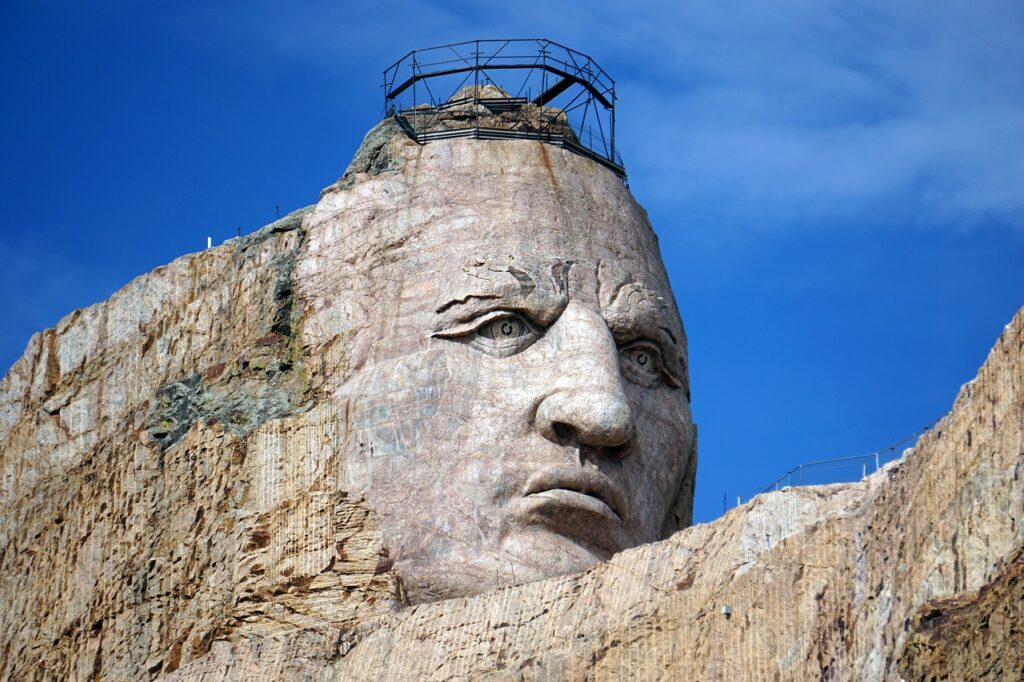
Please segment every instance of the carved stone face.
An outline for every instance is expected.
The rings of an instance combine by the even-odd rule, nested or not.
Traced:
[[[349,252],[362,254],[361,272],[371,283],[363,324],[354,345],[365,349],[358,369],[336,395],[350,406],[353,436],[345,471],[349,490],[365,491],[396,566],[413,601],[476,593],[501,585],[581,570],[625,548],[656,540],[689,523],[695,460],[684,333],[650,226],[621,182],[593,164],[538,144],[456,141],[441,154],[408,168],[401,187],[390,185],[387,194],[405,192],[403,213],[377,212],[365,234],[350,237]]]

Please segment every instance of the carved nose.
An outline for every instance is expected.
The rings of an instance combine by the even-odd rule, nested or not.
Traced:
[[[631,409],[621,391],[616,392],[605,390],[580,389],[560,391],[546,397],[537,410],[537,428],[548,439],[561,444],[576,442],[582,445],[605,449],[612,454],[623,454],[635,437],[635,427]]]
[[[620,457],[626,454],[635,437],[635,428],[633,414],[623,387],[617,346],[606,324],[599,314],[575,302],[570,302],[558,321],[549,332],[558,347],[558,352],[551,366],[553,371],[549,392],[537,406],[535,424],[541,434],[551,441],[564,445],[575,444],[601,449],[607,454]]]

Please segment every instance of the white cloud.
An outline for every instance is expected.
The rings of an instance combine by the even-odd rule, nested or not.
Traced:
[[[744,225],[849,222],[867,219],[881,206],[921,225],[960,226],[993,219],[1024,227],[1024,23],[1024,6],[1012,0],[964,3],[791,0],[784,3],[743,0],[710,2],[560,3],[534,0],[502,5],[400,0],[388,4],[316,2],[299,5],[273,0],[220,4],[181,21],[217,39],[335,70],[341,82],[377,72],[409,49],[463,39],[504,36],[550,37],[594,55],[620,81],[619,139],[635,186],[646,199],[670,205],[717,202],[731,219]]]
[[[990,219],[1023,226],[1024,188],[1024,72],[1019,37],[1024,21],[1021,10],[1005,2],[949,7],[941,3],[884,5],[820,3],[777,6],[742,1],[705,13],[689,4],[675,20],[699,27],[685,32],[704,48],[695,51],[684,37],[675,54],[693,62],[662,74],[677,86],[666,90],[659,82],[640,76],[623,82],[623,144],[631,151],[625,160],[636,179],[656,201],[728,200],[733,217],[746,225],[864,220],[880,203],[918,224],[963,225]]]

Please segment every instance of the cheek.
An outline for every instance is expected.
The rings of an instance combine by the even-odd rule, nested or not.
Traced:
[[[659,537],[664,518],[674,503],[694,435],[689,407],[681,391],[661,388],[629,390],[631,403],[634,407],[637,431],[637,452],[635,461],[630,462],[631,479],[630,494],[638,511],[637,524],[641,542],[655,540]]]
[[[457,450],[486,450],[490,452],[495,463],[510,455],[509,448],[529,435],[532,412],[538,396],[537,374],[526,359],[530,357],[530,350],[508,358],[491,358],[460,344],[448,344],[435,351],[448,367],[445,387],[438,394],[440,419],[446,422],[444,426],[450,446]]]
[[[345,401],[351,414],[347,442],[346,477],[352,489],[364,488],[369,485],[382,486],[412,476],[434,450],[441,405],[438,398],[447,382],[445,363],[432,362],[428,354],[422,353],[380,363],[359,372],[337,393],[336,399]]]
[[[383,363],[362,372],[348,387],[348,399],[353,406],[355,432],[350,455],[350,481],[381,487],[407,485],[420,489],[422,481],[442,476],[450,484],[432,487],[441,495],[452,493],[452,482],[493,489],[501,465],[518,451],[517,445],[529,435],[531,410],[537,390],[529,380],[531,373],[519,356],[495,360],[458,344],[441,344],[428,351]]]

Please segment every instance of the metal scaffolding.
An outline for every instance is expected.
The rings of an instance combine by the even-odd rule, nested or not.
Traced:
[[[615,81],[589,56],[546,39],[508,39],[504,40],[476,40],[411,51],[384,71],[384,117],[394,117],[405,133],[420,143],[457,137],[484,139],[533,139],[557,145],[603,164],[624,179],[626,173],[615,145]]]

